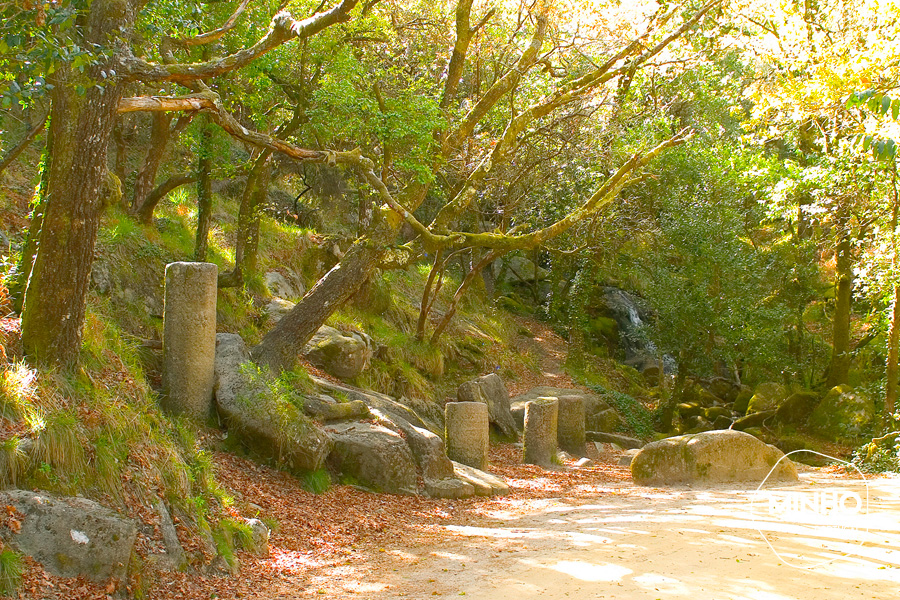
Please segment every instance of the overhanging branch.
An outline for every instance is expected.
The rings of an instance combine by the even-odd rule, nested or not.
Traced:
[[[222,58],[202,63],[161,64],[151,63],[132,55],[120,57],[120,73],[126,81],[158,82],[169,81],[185,84],[198,80],[211,78],[243,67],[262,55],[293,39],[302,39],[312,36],[330,26],[350,19],[349,13],[359,0],[342,0],[339,4],[328,10],[299,21],[294,19],[287,11],[278,12],[272,20],[270,28],[266,35],[254,45]]]
[[[239,19],[246,9],[249,4],[250,0],[244,0],[221,28],[189,38],[179,38],[177,42],[184,46],[196,46],[203,45],[214,42],[222,38],[227,32],[235,27]]]

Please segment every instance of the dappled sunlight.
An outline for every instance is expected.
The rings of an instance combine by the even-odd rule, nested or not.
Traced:
[[[634,572],[632,570],[621,566],[609,563],[601,564],[596,564],[580,561],[560,561],[550,565],[540,564],[534,561],[523,561],[523,564],[551,569],[583,581],[594,582],[606,581],[607,582],[618,581]]]
[[[719,598],[781,600],[814,597],[841,599],[846,595],[839,590],[853,589],[859,597],[892,598],[900,587],[900,513],[896,511],[897,483],[873,482],[869,512],[829,527],[787,522],[752,511],[756,489],[649,489],[632,486],[599,486],[605,491],[590,498],[557,497],[501,498],[467,509],[467,523],[451,522],[439,527],[457,541],[446,546],[467,548],[466,556],[444,553],[445,562],[465,563],[466,578],[451,579],[467,597],[497,600],[564,596],[563,590],[579,598]],[[853,481],[826,478],[780,489],[808,492],[839,482],[841,489],[853,487]],[[817,561],[813,569],[798,569],[789,565],[802,559]],[[770,537],[780,553],[773,552],[760,530]]]

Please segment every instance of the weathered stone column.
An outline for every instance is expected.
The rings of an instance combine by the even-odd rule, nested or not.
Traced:
[[[566,451],[580,456],[584,453],[585,439],[585,417],[584,398],[578,394],[558,397],[558,425],[557,438],[559,447]]]
[[[163,407],[176,414],[185,414],[204,421],[209,415],[212,407],[216,335],[217,265],[210,263],[176,262],[167,265],[165,275],[165,300],[163,346],[164,357],[163,392]]]
[[[489,443],[489,427],[488,408],[486,404],[479,402],[448,402],[445,407],[445,439],[447,456],[452,460],[482,470],[486,468],[487,464]]]
[[[527,464],[534,464],[545,467],[551,466],[552,457],[556,455],[557,443],[558,401],[557,397],[541,397],[526,404],[525,413],[523,442],[524,440],[523,462]]]

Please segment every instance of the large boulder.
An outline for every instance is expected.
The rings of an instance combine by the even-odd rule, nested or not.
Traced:
[[[777,408],[776,413],[778,420],[782,423],[794,425],[804,425],[820,401],[819,395],[811,391],[806,390],[793,393]]]
[[[330,438],[287,397],[291,390],[278,390],[268,370],[259,368],[249,360],[249,353],[241,337],[235,334],[218,334],[216,340],[215,377],[215,398],[219,413],[226,424],[252,450],[263,457],[285,465],[294,470],[316,470],[322,467],[330,446]]]
[[[265,310],[272,323],[276,323],[289,313],[294,308],[295,304],[285,299],[275,297],[266,305]]]
[[[363,422],[347,422],[327,425],[326,430],[333,441],[333,449],[326,462],[331,470],[346,479],[378,492],[413,495],[417,493],[417,476],[415,459],[408,445],[401,435],[382,425]]]
[[[549,272],[525,257],[514,255],[507,258],[505,262],[505,268],[503,282],[510,283],[532,283],[536,281],[542,281],[548,277]]]
[[[747,409],[747,414],[767,411],[777,409],[786,399],[790,395],[790,390],[785,386],[781,384],[773,382],[766,382],[758,385],[755,389],[754,394],[749,401]]]
[[[849,385],[841,385],[833,387],[811,413],[808,423],[810,428],[816,433],[832,441],[850,441],[864,436],[873,422],[877,414],[874,402],[867,396],[855,391]]]
[[[458,402],[482,402],[488,406],[489,420],[501,437],[513,441],[517,438],[516,423],[511,412],[509,395],[505,385],[502,380],[497,374],[492,373],[461,384],[457,392]]]
[[[792,462],[787,458],[778,462],[784,455],[780,450],[761,441],[747,433],[731,430],[719,430],[669,438],[648,444],[637,453],[631,464],[632,475],[635,482],[640,485],[662,485],[736,483],[762,483],[775,465],[779,464],[769,479],[779,481],[798,481],[797,472]]]
[[[289,269],[285,269],[285,274],[277,271],[269,271],[264,276],[264,282],[271,295],[278,298],[287,299],[300,299],[305,293],[305,287],[299,276]]]
[[[0,533],[7,543],[40,563],[52,574],[63,577],[83,576],[94,581],[102,582],[112,578],[124,583],[137,533],[136,524],[131,519],[123,518],[119,514],[88,499],[71,497],[58,497],[47,494],[21,490],[0,491],[0,500],[10,516]],[[13,519],[19,523],[15,530],[8,528]]]
[[[444,442],[439,436],[429,430],[414,426],[402,418],[389,418],[374,408],[373,413],[382,425],[401,433],[411,451],[423,480],[426,494],[432,497],[449,498],[469,497],[475,493],[471,485],[463,482],[455,477],[453,465],[447,455]]]
[[[374,345],[370,337],[364,333],[354,332],[345,333],[328,326],[322,326],[304,347],[302,353],[310,363],[336,377],[343,379],[352,379],[358,376],[368,365],[374,351]]]

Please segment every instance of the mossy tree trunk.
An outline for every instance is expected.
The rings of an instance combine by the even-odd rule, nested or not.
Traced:
[[[894,413],[898,398],[898,355],[900,355],[900,286],[897,282],[897,270],[900,265],[900,249],[897,244],[897,234],[898,218],[900,211],[900,194],[898,194],[896,161],[891,164],[892,204],[891,231],[893,282],[893,298],[887,348],[888,352],[886,364],[886,381],[884,411],[885,424],[888,428],[892,428],[894,424]]]
[[[173,117],[172,113],[153,113],[152,118],[151,133],[146,156],[135,181],[131,205],[131,210],[136,214],[140,212],[148,196],[154,188],[158,170],[165,154],[170,135],[170,125]]]
[[[212,207],[211,176],[212,151],[212,128],[207,119],[201,130],[199,147],[197,192],[198,200],[197,222],[194,259],[200,262],[206,261],[208,251],[208,242],[211,219]]]
[[[290,312],[284,316],[252,351],[252,358],[256,363],[266,365],[274,372],[289,370],[296,364],[299,351],[335,310],[348,300],[371,275],[384,255],[386,245],[374,238],[359,238],[349,249],[340,262],[325,275],[318,282]]]
[[[28,358],[35,362],[69,365],[76,361],[81,346],[82,330],[95,243],[104,204],[103,188],[107,181],[107,153],[123,85],[113,81],[100,88],[93,82],[101,80],[100,71],[105,65],[96,65],[82,74],[63,64],[48,79],[54,86],[50,93],[51,103],[50,131],[53,141],[53,157],[49,165],[46,194],[46,209],[43,216],[34,263],[25,294],[22,324],[23,349]],[[95,0],[79,30],[83,46],[104,45],[108,40],[107,33],[127,29],[133,18],[132,5],[114,0]],[[85,85],[86,91],[80,96],[76,90],[77,85]]]
[[[833,326],[832,347],[832,357],[827,371],[826,384],[829,388],[848,382],[851,357],[850,346],[850,323],[852,299],[853,274],[852,265],[852,250],[849,234],[844,227],[842,235],[837,247],[835,309]]]

